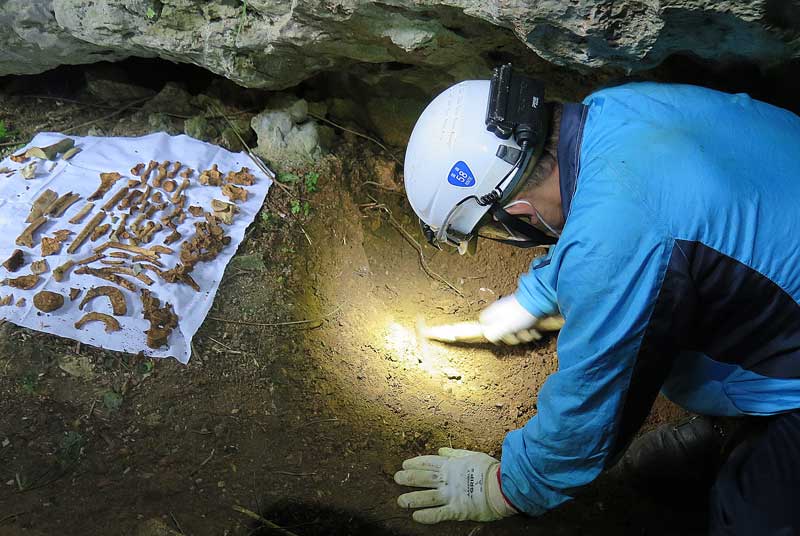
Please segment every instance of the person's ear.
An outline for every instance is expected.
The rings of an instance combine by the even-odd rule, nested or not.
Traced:
[[[524,200],[519,200],[511,203],[503,208],[511,215],[519,216],[517,215],[527,216],[532,218],[535,214],[535,210],[530,203]]]

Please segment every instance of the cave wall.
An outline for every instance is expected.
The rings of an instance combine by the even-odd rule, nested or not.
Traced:
[[[635,73],[650,69],[677,52],[716,62],[746,61],[762,66],[778,65],[798,56],[800,49],[800,10],[794,0],[544,0],[531,3],[517,0],[472,1],[468,0],[312,0],[308,1],[218,0],[6,0],[0,10],[0,74],[34,74],[65,64],[81,64],[132,57],[157,58],[197,65],[246,87],[276,90],[291,87],[324,73],[352,72],[367,84],[386,87],[386,80],[428,93],[461,79],[487,76],[489,66],[508,59],[527,65],[529,70],[554,72],[553,65],[580,73],[599,72]]]

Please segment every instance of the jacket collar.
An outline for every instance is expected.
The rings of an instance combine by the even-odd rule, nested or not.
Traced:
[[[558,163],[559,169],[562,210],[565,222],[569,214],[573,197],[576,190],[580,164],[580,154],[583,131],[588,111],[588,106],[578,103],[564,103],[562,113],[558,146]]]

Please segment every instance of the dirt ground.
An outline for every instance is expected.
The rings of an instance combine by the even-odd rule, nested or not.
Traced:
[[[686,534],[703,532],[702,507],[675,502],[660,504],[622,482],[604,478],[577,500],[536,520],[520,516],[490,525],[453,523],[430,527],[415,525],[394,501],[403,490],[391,478],[403,459],[449,445],[498,455],[505,432],[522,426],[536,411],[536,392],[557,365],[554,336],[524,347],[450,347],[416,342],[413,328],[421,315],[431,323],[473,319],[483,307],[512,290],[535,253],[482,243],[475,258],[463,258],[423,247],[429,267],[458,291],[424,273],[415,247],[399,230],[422,242],[399,188],[402,169],[370,142],[343,134],[334,153],[313,169],[293,170],[299,176],[319,174],[316,187],[293,186],[291,196],[276,186],[227,270],[209,316],[197,334],[190,364],[110,352],[3,323],[0,327],[0,536],[31,534],[149,534],[224,535],[279,534],[234,509],[241,506],[299,535],[343,535]],[[61,101],[0,94],[0,120],[12,121],[23,134],[65,128],[102,117],[107,111]],[[92,124],[116,133],[141,133],[151,127],[125,115]],[[680,417],[680,412],[660,399],[646,427]],[[308,214],[291,214],[292,198],[309,202]]]

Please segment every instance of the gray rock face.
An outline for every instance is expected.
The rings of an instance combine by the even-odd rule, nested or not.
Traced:
[[[257,135],[258,143],[254,153],[270,162],[278,162],[285,166],[300,166],[316,161],[325,151],[325,134],[321,132],[328,127],[320,127],[316,122],[307,120],[308,104],[301,99],[281,110],[267,110],[253,117],[250,125]]]
[[[91,0],[7,0],[0,5],[0,75],[41,72],[61,64],[82,64],[131,56],[154,57],[196,64],[247,87],[278,89],[290,87],[321,72],[350,70],[369,83],[388,78],[426,89],[460,79],[486,75],[488,66],[509,58],[541,63],[531,51],[548,62],[578,68],[613,67],[632,72],[652,67],[674,52],[689,52],[707,59],[742,58],[769,65],[798,55],[800,18],[796,2],[771,0],[545,0],[530,2],[459,0],[312,0],[300,2],[257,0]]]

